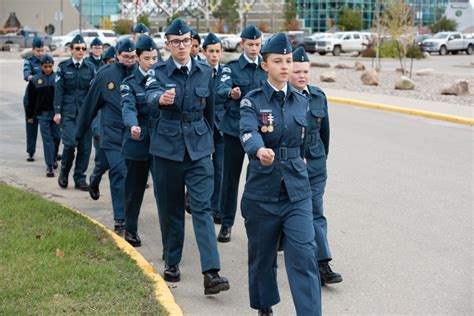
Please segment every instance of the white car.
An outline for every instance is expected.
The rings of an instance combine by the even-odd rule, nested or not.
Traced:
[[[320,55],[324,55],[330,52],[335,56],[339,56],[341,53],[350,52],[362,52],[365,48],[368,42],[360,32],[339,32],[334,34],[333,38],[328,38],[321,40],[317,40],[316,45],[316,50]]]
[[[221,40],[221,41],[224,51],[235,51],[239,53],[243,52],[242,51],[242,47],[241,49],[240,44],[241,39],[240,34],[234,34],[236,35],[231,35]]]
[[[156,45],[157,45],[158,49],[165,49],[166,47],[165,43],[166,39],[165,32],[158,32],[154,34],[153,33],[152,37]]]
[[[89,29],[84,29],[81,33],[88,47],[92,41],[96,37],[101,40],[105,49],[111,46],[115,46],[117,39],[117,37],[114,31],[109,30]],[[53,42],[58,46],[69,46],[73,38],[79,33],[79,29],[72,31],[67,34],[63,36],[58,36],[53,38]]]

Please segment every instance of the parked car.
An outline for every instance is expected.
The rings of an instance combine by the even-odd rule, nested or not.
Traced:
[[[242,51],[240,44],[241,39],[240,34],[231,35],[221,40],[224,51],[235,51],[239,53],[243,52]]]
[[[84,29],[81,33],[88,47],[92,41],[96,37],[101,40],[105,49],[111,46],[115,46],[117,41],[117,37],[114,31],[109,30],[89,29]],[[69,46],[73,38],[80,32],[76,29],[63,36],[58,36],[53,38],[53,42],[55,42],[59,46]]]
[[[437,52],[441,55],[445,55],[450,52],[453,54],[457,54],[458,52],[465,51],[468,55],[472,54],[474,47],[474,39],[466,37],[462,34],[458,32],[442,32],[435,34],[432,38],[424,40],[421,45],[423,51],[430,52]]]
[[[18,44],[20,48],[31,48],[33,39],[36,36],[41,36],[44,40],[45,46],[49,47],[50,50],[54,50],[56,47],[52,40],[52,37],[42,32],[34,30],[26,29],[20,29],[15,32],[9,33],[4,35],[0,35],[0,47],[3,51],[6,45],[14,44]]]
[[[158,33],[154,33],[152,36],[153,39],[159,50],[160,49],[164,49],[166,48],[165,41],[166,41],[165,32],[156,32]]]
[[[305,36],[303,31],[288,31],[290,32],[286,32],[288,39],[289,40],[291,44],[293,49],[295,49],[299,47],[304,47],[305,51],[312,54],[316,51],[316,40],[315,40],[310,36]]]
[[[424,40],[432,38],[433,35],[431,34],[417,34],[414,41],[415,45],[416,45],[421,48],[422,44],[422,43]]]
[[[316,43],[316,50],[320,55],[324,55],[330,52],[335,56],[339,56],[341,53],[352,52],[362,52],[368,44],[368,40],[364,38],[360,32],[336,32],[332,38],[328,38],[323,40],[318,40]]]

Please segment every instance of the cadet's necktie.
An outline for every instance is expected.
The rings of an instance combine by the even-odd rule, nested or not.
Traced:
[[[181,72],[187,75],[188,73],[188,67],[186,66],[181,66],[180,69]]]
[[[279,90],[278,92],[279,98],[283,103],[285,100],[285,92],[283,90]]]
[[[257,64],[253,63],[249,63],[249,67],[253,70],[255,70],[257,68]]]
[[[213,73],[212,77],[215,78],[217,75],[217,69],[215,68],[213,68]]]
[[[303,90],[302,92],[307,98],[309,95],[309,94],[307,90]]]
[[[75,63],[76,70],[77,69],[79,69],[80,65],[80,63]]]

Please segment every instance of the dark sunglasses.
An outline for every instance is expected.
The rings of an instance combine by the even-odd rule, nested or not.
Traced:
[[[78,51],[82,51],[80,50],[85,51],[88,49],[85,47],[75,47],[74,50]]]

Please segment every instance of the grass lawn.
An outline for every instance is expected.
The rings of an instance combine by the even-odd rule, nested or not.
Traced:
[[[132,259],[121,251],[107,234],[98,227],[79,215],[57,204],[44,199],[37,195],[19,190],[0,183],[0,314],[128,314],[136,315],[141,314],[167,315],[154,296],[152,281],[143,273]]]

